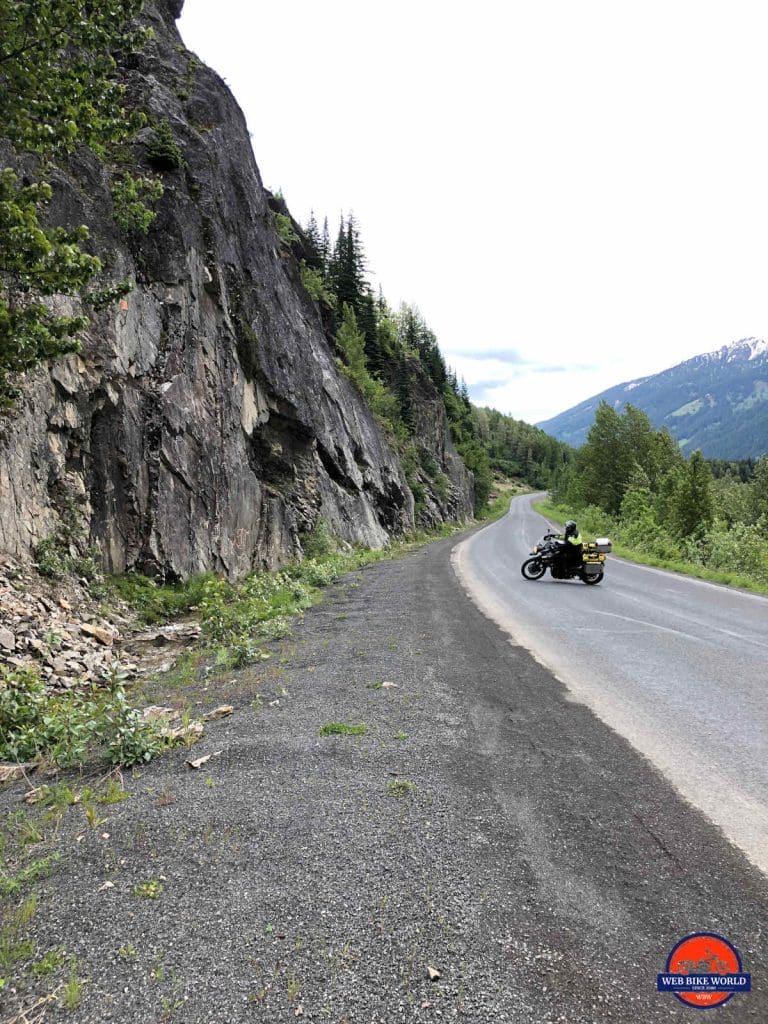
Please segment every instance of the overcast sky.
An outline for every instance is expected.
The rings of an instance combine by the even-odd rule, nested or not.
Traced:
[[[473,399],[533,423],[559,412],[611,385],[656,371],[746,336],[768,337],[768,170],[765,159],[768,94],[768,10],[763,0],[546,0],[472,0],[321,0],[187,0],[179,27],[186,44],[225,78],[245,112],[264,184],[281,189],[296,219],[328,216],[333,238],[340,213],[355,212],[375,279],[391,303],[415,303],[436,333],[448,362],[465,376]]]

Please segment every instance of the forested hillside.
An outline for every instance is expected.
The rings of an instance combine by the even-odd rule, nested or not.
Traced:
[[[585,443],[561,472],[551,494],[565,515],[577,516],[583,529],[593,533],[609,535],[626,547],[666,564],[688,562],[720,574],[720,578],[768,584],[768,456],[756,462],[707,461],[697,450],[687,459],[667,429],[656,431],[645,413],[629,404],[620,414],[605,402],[600,404]]]

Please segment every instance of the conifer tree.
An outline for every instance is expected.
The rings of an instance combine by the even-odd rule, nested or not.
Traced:
[[[678,484],[673,498],[672,511],[673,527],[680,537],[699,537],[711,526],[713,518],[713,508],[711,484],[712,480],[711,472],[700,451],[694,451],[678,479]]]
[[[322,263],[322,268],[324,272],[328,273],[329,262],[331,254],[331,246],[329,232],[328,219],[326,215],[323,222],[323,227],[319,245],[319,253]]]
[[[383,368],[383,356],[379,346],[377,315],[375,301],[370,291],[366,289],[359,301],[358,324],[364,337],[367,362],[371,372],[380,374]]]
[[[318,269],[323,269],[323,264],[321,254],[321,240],[316,218],[315,220],[314,210],[311,210],[309,219],[305,228],[303,229],[307,245],[308,264]]]
[[[340,307],[347,302],[359,316],[362,298],[366,291],[365,278],[365,262],[362,247],[354,219],[351,214],[346,224],[342,216],[336,242],[329,261],[328,277]]]

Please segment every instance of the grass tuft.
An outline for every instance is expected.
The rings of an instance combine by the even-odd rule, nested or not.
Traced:
[[[318,733],[322,736],[341,735],[350,735],[357,736],[364,735],[368,732],[368,727],[364,722],[357,725],[351,725],[344,723],[332,722],[324,724],[320,729]]]
[[[390,781],[387,787],[387,794],[391,797],[401,799],[412,796],[416,789],[416,784],[411,781],[404,779],[397,779]]]

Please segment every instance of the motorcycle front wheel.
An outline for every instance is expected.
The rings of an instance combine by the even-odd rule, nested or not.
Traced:
[[[602,572],[592,575],[588,575],[586,574],[582,576],[583,582],[588,585],[594,585],[600,583],[604,577],[604,573]]]
[[[540,558],[534,557],[525,561],[521,567],[521,572],[524,578],[528,580],[538,580],[546,573],[546,567]]]

